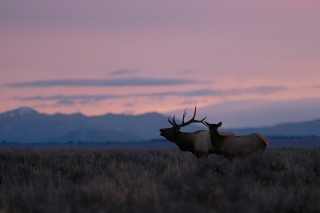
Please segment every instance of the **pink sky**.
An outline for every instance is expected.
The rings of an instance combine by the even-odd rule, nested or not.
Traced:
[[[153,111],[164,113],[196,106],[206,108],[227,102],[261,100],[269,100],[274,102],[287,100],[320,99],[320,52],[319,1],[267,0],[258,1],[244,0],[219,1],[213,0],[165,0],[157,1],[143,0],[129,1],[121,0],[95,1],[75,0],[37,1],[33,0],[21,1],[0,1],[0,86],[1,112],[22,106],[28,106],[47,113],[61,112],[66,113],[81,112],[88,115],[108,113],[141,113]]]

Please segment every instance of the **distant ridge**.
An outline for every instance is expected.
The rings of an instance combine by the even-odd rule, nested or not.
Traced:
[[[35,110],[29,107],[21,107],[4,113],[2,115],[6,116],[10,116],[12,117],[17,116],[32,115],[37,114],[39,113]]]
[[[97,116],[87,116],[79,113],[73,114],[63,114],[59,113],[51,115],[40,113],[31,108],[26,107],[22,107],[4,113],[0,113],[0,141],[10,142],[31,143],[44,143],[53,142],[57,143],[76,142],[117,142],[140,141],[145,141],[162,138],[159,134],[159,128],[171,127],[167,120],[167,116],[157,113],[148,113],[140,115],[108,114]],[[279,136],[320,136],[320,119],[310,121],[279,124],[271,127],[255,128],[226,129],[240,135],[256,132],[272,137]],[[201,125],[194,125],[193,127],[184,129],[182,131],[193,131],[199,129],[207,129]]]
[[[23,107],[0,114],[0,141],[31,143],[63,142],[78,141],[103,142],[114,141],[112,142],[134,141],[142,141],[156,138],[160,138],[159,133],[159,129],[168,126],[167,117],[164,116],[158,113],[148,113],[140,115],[107,114],[99,116],[86,116],[80,113],[72,114],[55,114],[51,115],[38,113],[37,111],[30,108]]]
[[[279,124],[274,126],[269,127],[253,128],[228,129],[228,131],[232,131],[237,133],[238,134],[247,134],[255,132],[270,136],[320,136],[320,119],[315,120],[302,122],[295,122]]]

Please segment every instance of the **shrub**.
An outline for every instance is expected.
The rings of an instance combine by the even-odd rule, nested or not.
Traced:
[[[208,159],[197,159],[191,154],[178,151],[133,151],[110,150],[100,151],[80,151],[68,150],[50,151],[4,150],[0,151],[0,212],[137,212],[147,211],[152,212],[268,212],[320,212],[320,165],[320,149],[273,149],[265,152],[262,156],[256,155],[241,159],[237,159],[231,162],[218,155],[210,155]]]

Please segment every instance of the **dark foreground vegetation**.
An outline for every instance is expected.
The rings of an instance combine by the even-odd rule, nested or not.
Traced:
[[[50,151],[46,150],[38,151],[16,150],[0,150],[0,212],[178,212],[249,212],[320,212],[320,149],[272,149],[265,152],[263,156],[254,156],[230,162],[217,155],[212,155],[207,159],[196,159],[193,155],[176,151],[152,151],[148,150],[140,151],[129,150],[125,151],[108,151],[60,150]]]

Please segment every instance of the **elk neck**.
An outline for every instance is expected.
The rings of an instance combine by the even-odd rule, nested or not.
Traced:
[[[194,150],[193,136],[189,133],[181,132],[180,131],[176,137],[176,141],[175,141],[177,146],[183,151],[189,151],[193,152]]]
[[[212,146],[219,149],[221,147],[223,139],[226,137],[224,136],[223,136],[219,133],[217,129],[213,130],[210,130],[210,138]]]

